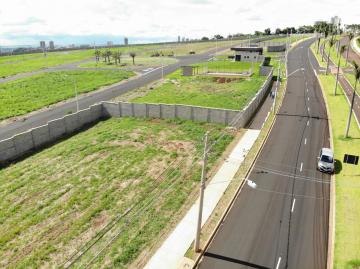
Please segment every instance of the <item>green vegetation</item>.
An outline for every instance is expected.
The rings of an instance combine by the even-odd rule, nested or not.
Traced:
[[[306,35],[290,35],[289,40],[287,37],[282,37],[276,38],[269,40],[266,41],[273,42],[288,42],[286,41],[290,40],[290,43],[293,43],[305,38],[309,37],[310,35],[308,34],[304,34]]]
[[[354,269],[360,267],[360,223],[358,220],[360,209],[360,190],[359,179],[360,181],[359,168],[356,166],[342,163],[342,159],[345,153],[358,155],[360,151],[360,132],[353,116],[352,119],[349,139],[344,137],[349,110],[350,109],[342,90],[338,92],[337,96],[333,96],[333,90],[335,79],[333,76],[320,75],[319,77],[325,92],[325,96],[329,107],[330,117],[332,128],[335,156],[337,160],[336,183],[336,219],[335,254],[334,269]]]
[[[350,67],[350,66],[349,62],[346,66],[346,60],[339,52],[339,56],[337,53],[337,42],[336,45],[332,46],[330,49],[330,57],[331,61],[337,65],[340,58],[340,67],[344,68],[345,67]],[[320,46],[321,47],[324,43],[325,45],[325,49],[326,57],[324,57],[324,61],[323,62],[321,61],[322,57],[319,50],[319,55],[315,55],[322,67],[326,67],[327,56],[329,52],[329,40],[332,38],[330,37],[329,36],[327,40],[321,39]],[[315,54],[316,54],[318,42],[317,41],[312,45],[312,49],[314,53]],[[335,39],[336,41],[340,39],[340,35],[333,38]]]
[[[266,78],[258,75],[259,64],[254,65],[255,74],[247,78],[236,77],[234,78],[224,78],[215,76],[203,75],[188,77],[183,77],[180,70],[169,75],[163,84],[150,91],[145,92],[142,96],[132,99],[131,102],[144,103],[155,103],[178,104],[201,106],[217,108],[235,109],[236,110],[242,109],[254,96],[264,82]],[[213,62],[198,64],[200,73],[204,69],[213,72],[225,72],[244,71],[251,67],[251,63],[227,62],[222,62],[217,61]]]
[[[123,71],[100,71],[75,71],[53,72],[48,72],[21,79],[0,84],[0,120],[15,116],[23,115],[32,111],[37,110],[60,101],[68,99],[75,96],[75,86],[74,81],[76,81],[77,93],[86,93],[97,89],[101,86],[109,85],[123,80],[133,76],[133,72]]]
[[[106,62],[102,61],[96,62],[95,61],[84,63],[79,65],[79,67],[96,68],[125,68],[134,66],[132,60],[132,58],[128,56],[125,56],[120,58],[120,63],[116,65],[114,62]],[[135,60],[135,66],[158,66],[171,64],[176,62],[177,60],[175,58],[163,57],[136,57]]]
[[[195,156],[201,156],[202,148],[202,137],[206,131],[210,131],[211,142],[217,138],[224,126],[175,120],[171,121],[128,118],[117,119],[113,118],[99,123],[94,127],[71,138],[0,171],[0,225],[0,267],[13,268],[58,268],[87,243],[93,242],[92,239],[117,217],[122,215],[127,209],[132,208],[128,215],[115,221],[115,225],[75,263],[75,267],[84,266],[118,233],[117,237],[92,263],[91,267],[126,268],[138,256],[142,249],[156,242],[160,233],[168,228],[173,217],[181,212],[183,204],[187,201],[198,184],[202,165]],[[233,138],[233,134],[226,133],[224,138],[215,145],[209,159],[210,168]],[[170,164],[173,168],[166,170]]]
[[[45,57],[42,53],[7,56],[0,57],[0,77],[4,77],[11,76],[16,74],[29,72],[60,65],[78,62],[86,59],[95,58],[94,49],[90,49],[88,50],[82,50],[58,52],[48,52]],[[132,51],[141,57],[147,57],[156,54],[167,56],[168,55],[174,55],[178,56],[183,55],[188,55],[191,50],[198,54],[214,48],[216,47],[216,42],[212,41],[207,42],[182,43],[162,44],[152,44],[123,47],[110,49],[111,52],[121,52],[124,56],[128,56]],[[230,44],[231,41],[219,41],[217,44],[219,49]],[[101,54],[109,49],[101,49]]]
[[[83,60],[89,58],[93,57],[93,50],[80,50],[82,51],[60,52],[47,53],[46,57],[41,54],[36,54],[22,55],[12,56],[0,57],[0,77],[5,77],[13,75],[20,73],[24,73],[46,68],[59,65],[66,64]]]

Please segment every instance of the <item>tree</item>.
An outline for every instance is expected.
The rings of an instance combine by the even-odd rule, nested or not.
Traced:
[[[346,130],[345,137],[348,137],[349,130],[351,121],[351,117],[353,108],[354,102],[355,97],[357,88],[357,83],[360,79],[360,68],[358,64],[354,61],[353,60],[354,72],[355,81],[354,88],[350,109],[349,115],[348,118]]]
[[[101,51],[97,49],[96,49],[94,53],[95,55],[96,63],[98,63],[100,61]]]
[[[270,28],[266,28],[264,31],[265,35],[271,35],[271,29]]]
[[[105,56],[107,57],[109,64],[111,62],[110,58],[112,55],[112,51],[109,49],[108,48],[105,52]]]
[[[225,38],[221,35],[219,34],[215,34],[217,35],[214,35],[214,39],[218,39],[217,40]]]
[[[255,35],[258,36],[262,35],[264,34],[260,31],[255,31]]]
[[[201,38],[202,41],[208,41],[209,39],[209,38],[204,36],[204,37]]]
[[[338,60],[337,72],[336,79],[335,87],[334,91],[334,95],[336,96],[336,92],[338,83],[339,72],[341,60],[341,55]],[[346,49],[346,45],[342,45],[340,48],[340,55],[344,53]]]
[[[277,28],[275,32],[276,35],[282,34],[280,33],[282,32],[280,28]]]
[[[329,49],[327,57],[328,58],[327,63],[326,76],[328,73],[329,68],[330,56],[331,48],[332,48],[336,41],[335,42],[333,35],[332,37],[329,41],[328,44],[329,42]],[[325,52],[325,47],[324,50]]]
[[[353,38],[354,38],[354,35],[351,31],[348,35],[349,41],[347,50],[346,59],[346,66],[348,62],[348,57],[351,44],[350,46],[350,44]]]
[[[107,62],[107,55],[105,51],[104,51],[102,52],[101,53],[101,57],[103,57],[104,58],[104,62]]]
[[[115,61],[115,63],[116,65],[121,62],[121,57],[122,53],[119,51],[117,51],[113,53],[113,57]]]
[[[135,52],[131,52],[130,55],[131,56],[133,61],[133,65],[135,65],[135,61],[136,53]]]

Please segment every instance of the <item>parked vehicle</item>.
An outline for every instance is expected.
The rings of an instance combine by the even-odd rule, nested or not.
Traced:
[[[335,165],[334,156],[333,150],[329,148],[322,148],[320,151],[317,163],[317,167],[319,171],[327,173],[333,173],[335,169]]]

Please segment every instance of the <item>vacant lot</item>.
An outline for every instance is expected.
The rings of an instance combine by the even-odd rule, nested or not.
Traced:
[[[75,83],[78,93],[83,93],[95,90],[100,87],[118,82],[135,75],[131,72],[125,71],[100,71],[76,71],[54,72],[44,73],[30,77],[0,84],[0,120],[15,116],[23,115],[32,111],[37,110],[60,101],[68,99],[75,96]]]
[[[144,66],[145,67],[166,65],[174,63],[177,61],[175,58],[163,57],[135,57],[135,66],[131,57],[127,56],[123,56],[120,61],[121,62],[116,65],[113,60],[109,63],[110,62],[105,62],[102,60],[97,63],[94,61],[85,63],[78,65],[81,67],[89,67],[94,68],[98,67],[105,68],[123,68]]]
[[[334,269],[355,269],[360,267],[360,224],[359,220],[360,204],[360,171],[358,166],[351,165],[342,163],[342,159],[345,153],[357,155],[360,151],[360,132],[353,116],[352,119],[349,139],[344,136],[349,110],[349,106],[344,95],[342,90],[334,97],[333,90],[335,80],[333,76],[320,75],[320,79],[326,94],[326,99],[329,106],[330,117],[334,142],[335,157],[338,161],[337,165],[336,184],[336,224],[335,229],[336,233],[335,240],[335,254]]]
[[[259,77],[256,72],[251,78],[225,78],[209,76],[204,76],[182,77],[180,69],[174,73],[168,76],[164,83],[152,90],[146,89],[140,89],[138,92],[139,97],[130,98],[130,101],[141,103],[155,103],[178,104],[192,105],[219,108],[236,109],[242,109],[253,97],[265,81],[266,77]],[[200,72],[205,65],[207,66],[204,68],[210,72],[233,72],[241,70],[243,71],[251,68],[251,64],[245,63],[241,63],[242,68],[239,68],[238,63],[226,62],[214,62],[198,65]],[[255,72],[259,69],[257,63],[254,68]],[[136,93],[132,93],[131,96],[136,96]]]
[[[157,235],[170,224],[172,217],[177,214],[198,183],[200,174],[201,164],[198,159],[202,151],[202,138],[205,131],[210,131],[211,141],[218,136],[223,127],[218,125],[200,124],[187,121],[171,121],[125,118],[112,119],[99,123],[94,127],[54,146],[0,171],[0,225],[0,267],[19,268],[54,268],[64,264],[78,250],[91,245],[88,251],[76,262],[74,266],[85,265],[91,262],[95,267],[122,268],[134,260],[144,247],[157,240]],[[211,167],[234,136],[229,133],[214,147],[209,159]],[[95,260],[91,261],[102,248],[108,246]],[[119,217],[128,212],[126,217]],[[104,235],[98,240],[100,234]]]

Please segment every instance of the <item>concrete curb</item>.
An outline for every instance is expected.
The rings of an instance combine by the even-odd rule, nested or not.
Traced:
[[[329,222],[328,242],[327,265],[326,269],[333,269],[334,259],[335,234],[335,209],[336,194],[335,183],[336,177],[335,179],[335,174],[332,174],[331,178],[330,189],[330,199]],[[325,91],[318,76],[318,74],[316,74],[317,79],[319,83],[325,103],[327,115],[327,119],[329,128],[330,140],[330,144],[332,149],[334,148],[333,141],[332,127],[330,119],[330,112],[327,101]]]
[[[360,39],[360,36],[356,37],[352,40],[351,45],[351,47],[355,53],[359,55],[360,58],[360,49],[357,45],[356,41],[358,40],[356,39]]]

